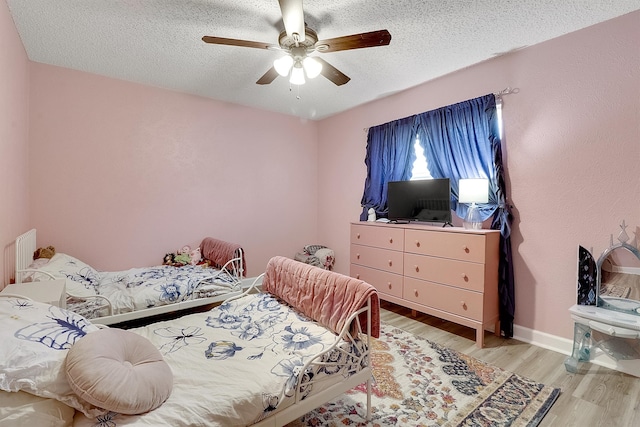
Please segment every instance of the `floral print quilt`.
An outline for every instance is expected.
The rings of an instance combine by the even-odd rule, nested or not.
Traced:
[[[219,296],[238,289],[238,281],[227,273],[219,274],[219,270],[190,265],[179,267],[165,265],[132,269],[114,272],[100,271],[81,261],[66,254],[58,253],[45,265],[37,270],[61,278],[67,279],[67,292],[78,297],[101,295],[109,299],[113,308],[113,314],[119,314],[188,300],[200,296]],[[99,300],[88,300],[69,298],[67,302],[69,309],[88,318],[94,318],[106,315],[103,303]],[[35,279],[39,279],[36,273]]]
[[[271,295],[261,293],[248,295],[236,300],[225,303],[207,312],[188,315],[174,320],[152,324],[132,331],[146,337],[154,343],[171,367],[174,377],[174,386],[171,396],[162,406],[146,414],[133,416],[112,413],[93,419],[77,414],[74,425],[86,427],[144,426],[152,425],[191,426],[241,426],[250,425],[290,405],[296,392],[298,374],[304,371],[305,378],[326,379],[299,388],[299,395],[303,398],[347,377],[362,369],[368,363],[363,340],[351,344],[345,341],[322,357],[322,361],[333,362],[325,365],[314,365],[304,370],[304,366],[314,355],[327,349],[336,341],[336,335],[300,314]]]

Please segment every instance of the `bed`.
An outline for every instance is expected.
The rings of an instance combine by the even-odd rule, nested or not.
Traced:
[[[32,260],[36,246],[36,230],[32,229],[16,239],[16,283],[62,279],[66,280],[66,308],[102,324],[114,324],[181,310],[218,303],[232,295],[240,293],[246,265],[244,253],[242,246],[209,237],[204,238],[200,246],[202,255],[212,267],[204,268],[200,265],[187,265],[181,266],[163,265],[128,269],[124,271],[100,271],[76,258],[64,253],[57,253],[50,259]]]
[[[101,329],[76,313],[48,305],[14,297],[0,298],[0,337],[8,344],[0,348],[0,398],[5,403],[0,411],[0,424],[19,425],[38,416],[53,417],[50,425],[71,426],[146,426],[151,425],[192,426],[282,426],[360,384],[367,383],[367,409],[357,409],[369,421],[371,406],[371,369],[369,365],[370,338],[380,336],[379,298],[374,288],[365,282],[282,257],[274,257],[268,263],[259,293],[250,289],[207,311],[128,330],[105,327]],[[110,348],[116,347],[99,336],[106,333],[127,334],[152,346],[162,357],[139,365],[133,356],[119,359],[115,371],[107,375],[100,370],[110,362],[97,343]],[[130,401],[121,393],[98,400],[111,408],[101,409],[90,403],[99,394],[95,389],[117,390],[120,372],[128,362],[128,372],[126,390],[136,390],[135,396],[146,396],[146,392],[135,389],[150,378],[154,379],[148,389],[163,389],[163,384],[171,382],[170,392],[162,390],[156,403],[129,411]],[[92,390],[85,396],[86,389],[75,390],[80,378],[73,371],[83,360]],[[140,378],[139,366],[150,367],[154,363],[167,365],[169,372],[160,370]],[[91,375],[115,379],[113,384],[92,380]],[[24,354],[38,354],[38,363],[25,359]],[[132,405],[146,405],[147,398],[141,398]],[[118,412],[112,409],[122,404],[128,409]],[[148,412],[135,413],[152,407]],[[101,362],[91,364],[92,358]]]

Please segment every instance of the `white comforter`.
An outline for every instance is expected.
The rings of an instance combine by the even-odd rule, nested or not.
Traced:
[[[329,347],[337,339],[334,334],[318,324],[300,316],[297,312],[267,294],[253,294],[217,307],[208,312],[193,314],[174,320],[152,324],[131,330],[146,337],[155,344],[171,367],[174,377],[174,386],[170,398],[158,408],[144,415],[128,416],[111,413],[97,419],[89,419],[78,412],[73,425],[82,427],[107,426],[239,426],[250,425],[278,410],[290,405],[295,389],[295,376],[312,356]],[[331,380],[337,382],[359,370],[365,363],[360,342],[357,346],[344,343],[343,348],[349,348],[350,356],[336,349],[326,355],[325,360],[340,360],[340,366],[316,367],[306,373],[318,378],[332,374]],[[325,386],[316,384],[304,388],[302,395],[312,393]]]
[[[98,271],[82,261],[63,253],[58,253],[45,265],[37,270],[67,280],[67,292],[78,297],[101,295],[109,299],[113,308],[113,314],[117,314],[189,300],[201,293],[205,296],[216,296],[232,291],[238,282],[226,273],[219,274],[219,270],[194,266],[175,267],[165,265],[141,268],[134,268],[124,271],[112,272]],[[81,300],[69,299],[67,308],[88,318],[94,318],[107,313],[98,310],[105,305],[98,300],[87,303]],[[37,280],[45,278],[35,273],[33,278]]]

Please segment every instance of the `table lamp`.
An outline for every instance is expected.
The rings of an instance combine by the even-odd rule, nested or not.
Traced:
[[[482,219],[476,203],[488,203],[489,183],[487,179],[473,179],[459,179],[459,196],[458,201],[461,203],[471,204],[468,209],[465,217],[463,223],[464,228],[469,229],[482,229]]]

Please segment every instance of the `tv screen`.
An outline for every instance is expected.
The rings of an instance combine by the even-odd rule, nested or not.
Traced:
[[[387,200],[389,221],[413,221],[434,222],[451,223],[452,219],[451,212],[451,198],[450,181],[447,177],[442,179],[429,179],[410,181],[392,181],[388,183]]]

